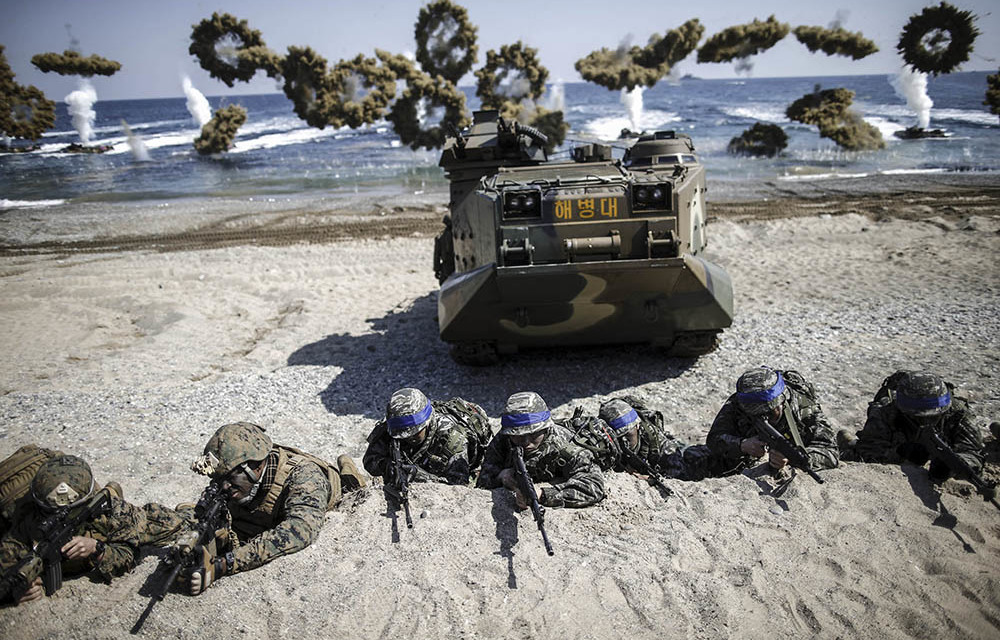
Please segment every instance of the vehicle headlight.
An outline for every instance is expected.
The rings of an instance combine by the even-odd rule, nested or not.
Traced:
[[[503,200],[504,204],[503,209],[503,218],[511,218],[541,217],[541,201],[540,194],[536,191],[513,191],[504,193]]]
[[[643,185],[638,185],[633,188],[633,210],[669,210],[672,206],[672,191],[671,184],[666,184]]]

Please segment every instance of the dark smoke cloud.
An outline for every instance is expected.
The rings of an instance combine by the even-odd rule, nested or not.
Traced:
[[[44,92],[33,86],[22,86],[15,82],[15,76],[8,63],[4,53],[5,47],[0,44],[0,133],[11,138],[37,140],[48,129],[55,125],[55,103],[45,97]]]
[[[414,69],[406,80],[406,88],[394,104],[386,119],[394,124],[394,129],[402,142],[413,149],[424,148],[431,149],[442,147],[449,126],[461,128],[471,123],[466,115],[465,96],[453,83],[440,76],[432,76]],[[432,115],[441,111],[441,119],[436,122]]]
[[[998,73],[987,76],[987,89],[983,104],[989,106],[991,113],[1000,116],[1000,70]]]
[[[739,59],[743,59],[770,49],[789,33],[791,27],[786,23],[779,23],[772,14],[765,22],[755,19],[750,23],[729,27],[711,36],[699,50],[697,59],[699,63],[714,63],[729,62]]]
[[[31,63],[44,73],[53,72],[63,75],[71,75],[89,77],[96,75],[111,76],[121,69],[121,63],[95,55],[84,57],[76,51],[66,50],[61,54],[52,52],[48,53],[38,54],[32,57]]]
[[[189,53],[197,58],[202,68],[215,78],[233,88],[235,81],[248,82],[259,70],[263,70],[271,77],[276,77],[280,68],[281,57],[266,47],[259,30],[251,29],[247,21],[239,19],[228,13],[213,13],[212,17],[193,26]]]
[[[654,35],[645,47],[623,45],[615,50],[604,48],[594,51],[575,63],[575,67],[584,79],[612,90],[626,89],[630,91],[639,86],[652,87],[661,79],[669,74],[672,67],[693,52],[705,29],[697,19],[692,19],[661,37]]]
[[[845,88],[822,90],[817,86],[814,92],[806,95],[793,102],[786,110],[786,115],[789,119],[810,125],[817,125],[821,136],[832,140],[841,147],[851,150],[870,150],[884,148],[885,144],[878,129],[867,123],[850,109],[855,93]]]
[[[878,51],[878,48],[873,41],[866,39],[861,32],[849,32],[841,28],[828,29],[818,26],[798,26],[793,31],[797,39],[813,53],[820,51],[829,56],[840,55],[857,60],[861,59]]]
[[[477,37],[477,27],[470,22],[466,9],[447,0],[437,0],[421,8],[414,27],[417,47],[416,58],[424,71],[432,76],[439,75],[453,83],[457,83],[475,64],[478,52]]]
[[[765,156],[772,157],[778,155],[788,145],[788,136],[780,126],[772,124],[755,123],[752,127],[746,130],[739,136],[732,138],[729,143],[727,150],[731,155]]]
[[[212,119],[202,127],[201,135],[194,140],[194,146],[199,154],[206,155],[224,152],[231,148],[238,129],[244,124],[247,118],[247,113],[245,109],[236,105],[230,105],[216,111]]]
[[[536,101],[544,92],[549,73],[547,69],[541,64],[535,48],[527,47],[520,40],[514,44],[501,46],[500,51],[488,50],[486,64],[474,73],[478,80],[476,94],[481,100],[484,108],[498,108],[501,103],[508,100],[515,102],[525,100]]]
[[[919,14],[913,15],[903,29],[897,47],[905,62],[917,71],[934,75],[950,73],[969,58],[975,40],[980,33],[974,24],[976,16],[968,11],[962,11],[945,2],[936,7],[927,7]]]

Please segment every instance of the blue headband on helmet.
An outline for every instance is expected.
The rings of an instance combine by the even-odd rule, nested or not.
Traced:
[[[897,405],[902,410],[910,412],[923,411],[947,407],[951,404],[951,396],[950,392],[946,392],[943,396],[923,397],[914,397],[898,394],[896,399]]]
[[[404,430],[410,427],[422,424],[428,420],[432,412],[432,407],[430,403],[427,403],[424,408],[415,414],[388,418],[387,423],[388,430],[391,432]]]
[[[551,416],[549,411],[534,413],[520,413],[506,414],[501,417],[501,425],[504,427],[510,427],[527,426],[548,420]]]
[[[608,424],[616,430],[619,430],[626,427],[638,419],[638,414],[634,409],[630,409],[627,413],[612,420]]]
[[[785,391],[785,382],[779,371],[777,374],[777,382],[769,389],[760,391],[742,392],[737,392],[737,400],[742,404],[760,403],[769,402],[779,397]]]

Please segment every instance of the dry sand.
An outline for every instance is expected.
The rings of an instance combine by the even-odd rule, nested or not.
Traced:
[[[817,384],[826,413],[837,426],[860,427],[868,400],[884,376],[901,367],[932,369],[961,385],[983,425],[1000,417],[1000,268],[1000,188],[930,190],[713,204],[709,258],[730,270],[738,313],[719,350],[698,360],[670,359],[644,347],[541,351],[518,355],[489,370],[454,365],[437,335],[431,240],[444,209],[434,203],[367,204],[352,211],[283,203],[173,204],[169,212],[71,207],[59,221],[50,214],[0,213],[0,350],[0,458],[31,441],[86,457],[101,480],[117,479],[133,503],[192,501],[204,484],[188,467],[217,425],[246,418],[266,426],[274,439],[332,458],[344,451],[360,459],[365,439],[393,389],[416,385],[436,399],[461,395],[497,415],[509,393],[534,388],[560,413],[581,402],[591,412],[607,396],[634,391],[662,409],[676,433],[700,442],[740,371],[761,364],[797,369]],[[956,480],[937,490],[919,468],[848,464],[824,474],[825,485],[799,475],[781,496],[756,472],[698,483],[670,482],[676,494],[668,500],[632,476],[608,476],[609,498],[593,509],[548,511],[548,529],[556,555],[547,557],[530,514],[513,515],[509,495],[427,484],[411,491],[416,527],[395,526],[379,490],[360,496],[331,513],[316,545],[253,572],[225,578],[198,599],[172,593],[153,610],[142,633],[147,637],[558,638],[780,638],[784,637],[993,638],[1000,636],[1000,512]],[[7,638],[124,638],[146,606],[158,558],[152,553],[130,574],[109,586],[71,579],[54,598],[0,611],[0,636]],[[991,438],[989,476],[997,478],[997,446]]]

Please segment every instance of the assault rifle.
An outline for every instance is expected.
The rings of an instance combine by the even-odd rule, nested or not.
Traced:
[[[547,554],[551,556],[555,554],[547,535],[544,524],[544,520],[545,508],[538,502],[537,493],[532,480],[526,468],[523,456],[523,448],[515,446],[513,451],[516,475],[519,483],[521,492],[525,498],[529,500],[530,505],[534,519],[542,536],[543,541]]]
[[[662,477],[648,463],[648,462],[636,453],[632,451],[623,443],[621,447],[621,452],[623,460],[627,466],[637,471],[648,478],[650,482],[662,490],[667,497],[671,496],[674,492],[663,482]]]
[[[205,548],[213,539],[218,529],[225,525],[228,513],[227,494],[222,488],[220,482],[213,480],[205,489],[195,507],[194,513],[197,521],[194,529],[181,536],[173,546],[171,555],[162,562],[160,566],[171,567],[168,576],[153,593],[145,610],[131,630],[132,635],[138,633],[155,604],[163,599],[181,572],[186,570],[191,571],[201,566],[204,560]]]
[[[955,453],[953,449],[945,443],[937,432],[932,427],[923,427],[918,434],[918,439],[928,450],[933,458],[939,459],[954,473],[972,484],[985,501],[990,502],[1000,510],[1000,506],[996,499],[996,486],[987,483],[980,475],[975,472],[965,460]]]
[[[111,508],[110,496],[111,490],[106,486],[84,505],[73,509],[69,507],[61,507],[46,517],[37,528],[40,533],[40,540],[29,553],[22,558],[0,578],[0,599],[10,595],[15,602],[19,600],[38,576],[42,576],[45,595],[50,596],[62,587],[62,548],[73,538],[80,527],[93,519],[110,512]]]
[[[409,481],[406,472],[403,467],[402,458],[399,441],[393,437],[390,450],[393,475],[393,489],[398,497],[398,501],[402,506],[404,510],[405,520],[408,528],[413,528],[413,523],[410,511],[408,496],[408,489]]]
[[[783,455],[788,461],[790,465],[805,472],[819,484],[824,482],[820,476],[810,467],[808,454],[805,449],[789,441],[783,436],[763,418],[757,417],[753,423],[760,437],[765,443],[769,449],[774,449]]]

